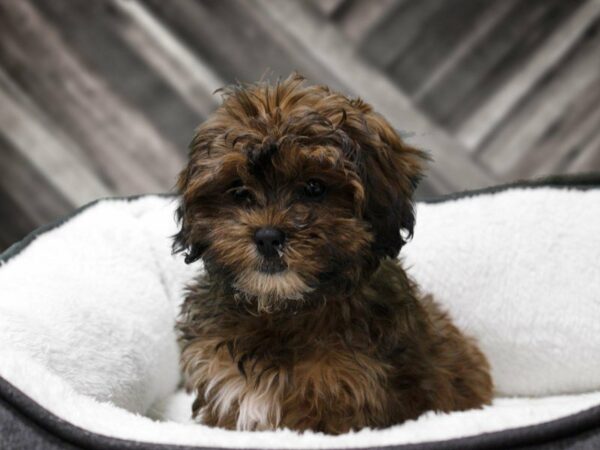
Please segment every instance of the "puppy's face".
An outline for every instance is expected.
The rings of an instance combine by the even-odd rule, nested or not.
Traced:
[[[274,86],[263,84],[225,89],[223,104],[210,119],[200,127],[191,145],[190,161],[177,182],[183,198],[179,210],[181,229],[176,238],[176,250],[187,250],[187,262],[202,258],[210,277],[221,282],[249,300],[257,300],[260,310],[276,310],[295,301],[320,297],[329,292],[337,294],[350,293],[362,279],[373,271],[382,257],[396,257],[403,242],[402,233],[412,233],[414,216],[410,199],[421,172],[423,153],[405,145],[390,125],[361,100],[351,100],[324,87],[302,87],[302,77],[294,76]]]

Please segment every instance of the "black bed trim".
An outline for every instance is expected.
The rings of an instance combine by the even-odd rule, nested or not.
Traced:
[[[59,227],[83,212],[100,203],[108,201],[123,201],[128,202],[137,200],[146,197],[150,197],[154,196],[158,197],[171,198],[175,199],[177,195],[169,193],[154,193],[152,194],[141,194],[132,196],[100,198],[84,205],[74,210],[69,214],[57,220],[44,225],[34,230],[28,234],[21,240],[12,245],[0,254],[0,266],[17,255],[35,240],[39,236]]]
[[[481,434],[469,437],[422,443],[372,447],[360,447],[361,450],[463,450],[479,449],[484,450],[530,448],[548,448],[547,444],[557,448],[568,448],[564,445],[571,441],[580,444],[586,439],[590,431],[594,431],[592,438],[596,438],[600,444],[600,405],[575,414],[540,424]],[[12,436],[11,441],[26,444],[31,441],[32,434],[38,439],[53,441],[57,439],[70,448],[97,450],[216,450],[217,447],[194,447],[172,444],[147,443],[101,435],[76,426],[55,415],[41,406],[6,380],[0,376],[0,408],[10,409],[16,421],[26,422],[30,430],[22,436]],[[28,448],[27,444],[19,448]],[[0,436],[1,443],[4,436]]]
[[[208,447],[193,447],[177,445],[139,442],[100,435],[73,425],[50,412],[30,398],[6,380],[0,376],[0,411],[13,420],[15,425],[7,424],[0,424],[0,431],[8,429],[12,433],[10,437],[0,434],[0,445],[9,442],[17,448],[57,448],[57,440],[67,448],[91,449],[168,450],[208,450]],[[387,450],[449,450],[525,448],[567,448],[572,445],[581,448],[600,448],[600,404],[587,410],[545,423],[443,441],[380,447],[363,447],[364,450],[372,449]],[[425,202],[436,203],[484,194],[491,194],[514,188],[525,188],[548,187],[584,190],[600,188],[600,173],[553,177],[538,180],[513,183],[506,185],[448,195],[427,200]],[[101,199],[79,208],[67,217],[38,229],[0,255],[0,265],[17,255],[40,235],[60,226],[83,211],[100,202],[108,199]],[[28,429],[26,433],[19,431],[17,424],[27,424]],[[110,199],[131,201],[143,196]],[[171,196],[175,198],[172,194],[157,194],[163,196]]]
[[[445,195],[426,198],[420,201],[427,203],[438,203],[481,195],[498,193],[509,189],[546,187],[571,189],[580,190],[588,190],[600,188],[600,172],[594,172],[592,173],[585,173],[569,175],[561,175],[549,176],[532,180],[522,180],[505,184],[497,185],[479,189],[463,191]]]

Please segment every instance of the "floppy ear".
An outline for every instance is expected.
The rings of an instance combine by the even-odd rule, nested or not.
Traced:
[[[218,132],[206,122],[197,131],[190,145],[189,157],[187,166],[180,172],[176,187],[180,195],[179,204],[175,214],[180,229],[173,237],[173,243],[172,247],[173,253],[185,252],[185,263],[189,264],[201,258],[208,245],[195,235],[192,226],[192,218],[199,205],[198,198],[199,194],[206,183],[202,182],[210,171],[205,169],[199,161],[205,161],[213,141]]]
[[[176,218],[180,228],[178,232],[173,237],[173,241],[172,250],[174,254],[177,253],[185,252],[185,263],[189,264],[194,262],[201,258],[206,246],[193,241],[190,224],[190,219],[186,213],[186,207],[183,195],[179,200],[179,205],[175,212]],[[184,193],[189,182],[189,174],[190,170],[188,165],[180,174],[177,184],[178,192]]]
[[[186,264],[190,264],[201,258],[206,248],[206,244],[195,243],[191,243],[189,226],[185,225],[185,206],[181,203],[176,212],[176,216],[181,228],[173,237],[174,240],[172,248],[174,253],[185,252],[185,258],[184,260]]]
[[[371,223],[375,237],[373,249],[378,257],[396,257],[407,239],[412,237],[415,221],[412,197],[415,189],[421,178],[427,157],[425,153],[404,143],[398,134],[384,118],[370,111],[366,116],[369,138],[362,152],[365,169],[364,173],[366,188],[365,218]]]

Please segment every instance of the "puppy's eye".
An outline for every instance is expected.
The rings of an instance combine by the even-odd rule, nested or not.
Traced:
[[[231,196],[235,202],[240,204],[249,205],[254,202],[254,198],[251,191],[244,186],[241,181],[237,181],[227,190],[227,194]]]
[[[320,198],[324,195],[326,190],[324,184],[318,180],[313,179],[308,181],[304,187],[304,196],[312,199],[316,199]]]
[[[237,203],[246,204],[251,204],[253,201],[253,196],[251,192],[246,187],[242,187],[232,189],[231,194],[233,198]]]

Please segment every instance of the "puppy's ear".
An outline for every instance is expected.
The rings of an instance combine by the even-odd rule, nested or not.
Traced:
[[[201,193],[205,191],[211,170],[203,166],[209,164],[208,157],[212,143],[219,132],[206,121],[197,131],[190,145],[188,164],[179,174],[176,187],[180,195],[179,206],[176,211],[176,218],[180,227],[178,232],[173,237],[173,253],[179,253],[184,252],[186,265],[192,263],[201,258],[208,246],[197,234],[202,234],[198,228],[198,223],[192,228],[193,221],[197,220],[199,207],[205,202],[201,198]]]
[[[366,179],[366,194],[365,216],[372,226],[375,237],[373,248],[378,257],[396,257],[407,239],[412,237],[415,220],[412,197],[415,189],[422,176],[425,164],[428,158],[425,153],[404,143],[392,126],[382,117],[370,111],[366,116],[369,138],[362,153],[365,166],[364,175]]]
[[[179,205],[175,212],[176,218],[180,228],[178,232],[173,237],[173,241],[172,250],[174,254],[177,253],[185,252],[185,263],[189,264],[200,259],[204,250],[204,246],[193,242],[191,234],[190,219],[187,213],[184,195],[179,200]],[[189,182],[190,174],[190,169],[188,165],[180,174],[177,183],[177,188],[180,194],[185,193]]]
[[[206,245],[198,243],[190,243],[191,241],[189,226],[185,224],[185,208],[183,204],[180,204],[176,211],[176,216],[181,228],[173,237],[174,240],[172,248],[174,253],[179,253],[184,252],[185,258],[184,260],[186,264],[190,264],[200,259],[206,249]]]

